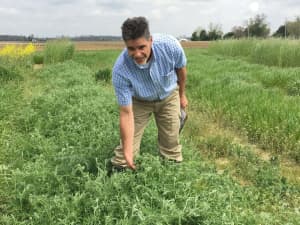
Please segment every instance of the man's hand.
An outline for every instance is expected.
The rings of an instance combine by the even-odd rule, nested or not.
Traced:
[[[180,104],[181,108],[185,109],[188,105],[188,100],[186,96],[187,95],[183,95],[181,96],[180,97]]]
[[[124,148],[124,156],[127,163],[127,165],[130,169],[135,170],[136,168],[136,167],[133,160],[133,153],[132,149],[131,151],[126,151]]]

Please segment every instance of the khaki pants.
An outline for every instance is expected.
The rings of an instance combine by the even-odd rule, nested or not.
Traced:
[[[172,92],[172,94],[165,99],[160,101],[152,101],[152,102],[133,99],[133,108],[135,129],[134,130],[134,145],[133,143],[134,157],[139,153],[141,140],[144,130],[148,123],[153,112],[158,130],[158,145],[161,156],[165,158],[181,162],[182,160],[181,146],[179,143],[180,112],[180,104],[178,88]],[[114,149],[115,155],[111,160],[112,164],[116,166],[126,167],[127,166],[122,147],[122,145],[120,145]]]

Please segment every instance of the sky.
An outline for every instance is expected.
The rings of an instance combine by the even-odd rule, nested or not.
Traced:
[[[32,34],[36,37],[50,37],[69,36],[92,35],[107,35],[120,36],[121,31],[120,27],[124,20],[131,17],[138,16],[144,16],[148,19],[151,33],[164,33],[173,35],[177,37],[190,36],[196,29],[200,27],[208,30],[210,23],[221,25],[222,31],[225,33],[230,31],[235,26],[245,26],[248,20],[258,14],[266,14],[266,20],[271,28],[271,32],[275,32],[279,26],[284,24],[286,20],[295,20],[296,16],[300,16],[300,0],[209,0],[119,0],[0,0],[0,35],[6,34],[15,35],[25,35],[27,36]]]

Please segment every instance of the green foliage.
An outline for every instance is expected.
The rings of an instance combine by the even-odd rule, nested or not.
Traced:
[[[42,52],[35,52],[32,57],[33,57],[33,63],[36,64],[43,64],[44,62],[44,53]]]
[[[296,17],[295,21],[289,21],[286,23],[287,29],[287,31],[290,37],[295,38],[300,38],[300,17],[298,17],[300,16]]]
[[[209,52],[223,55],[228,56],[232,56],[243,57],[249,61],[253,63],[263,64],[268,66],[291,67],[300,67],[300,46],[299,41],[293,40],[288,41],[275,39],[268,40],[246,39],[241,40],[231,40],[219,41],[212,43],[209,47]]]
[[[231,140],[225,137],[219,136],[213,136],[203,140],[199,144],[200,146],[210,158],[217,159],[225,157],[226,159],[230,160],[234,171],[234,175],[260,188],[269,189],[272,185],[280,189],[285,187],[285,183],[283,183],[284,178],[280,174],[280,170],[278,161],[276,157],[272,157],[269,161],[265,161],[261,159],[248,147],[244,147],[238,144],[234,144]]]
[[[299,188],[291,186],[281,177],[277,160],[263,162],[247,149],[231,143],[230,140],[218,137],[204,140],[198,146],[188,137],[182,136],[184,160],[180,165],[162,159],[158,156],[156,144],[156,129],[152,119],[145,134],[141,147],[141,154],[136,160],[138,172],[128,171],[107,176],[106,165],[112,155],[112,151],[119,141],[118,108],[112,88],[102,83],[96,83],[94,75],[98,68],[110,68],[117,55],[115,50],[111,55],[106,52],[76,53],[74,60],[47,66],[43,70],[37,71],[29,78],[22,83],[12,81],[0,86],[0,170],[1,224],[189,224],[298,224]],[[279,125],[278,133],[282,136],[289,134],[289,130],[282,130],[281,112],[287,109],[285,118],[295,121],[291,131],[298,125],[298,117],[294,113],[299,107],[294,104],[295,109],[277,99],[281,92],[264,91],[264,85],[255,85],[266,71],[260,67],[247,64],[241,61],[212,57],[194,49],[187,51],[190,73],[187,90],[192,101],[213,113],[219,109],[223,109],[225,122],[233,125],[247,125],[246,130],[258,130],[263,137],[269,131],[268,126],[262,126],[260,118],[264,118]],[[230,157],[235,160],[236,174],[242,175],[253,183],[247,186],[239,185],[226,171],[220,176],[213,164],[203,159],[199,152],[200,147],[205,149],[215,157]],[[268,110],[272,111],[283,108],[278,114],[264,114],[265,110],[259,111],[265,99]],[[238,123],[240,118],[248,118],[248,123]],[[274,139],[281,137],[273,131]],[[252,111],[253,103],[259,104]],[[26,94],[28,89],[32,91],[31,95]],[[261,100],[257,101],[257,91]],[[269,71],[270,78],[273,73]]]
[[[255,43],[253,40],[249,39],[241,39],[239,40],[229,40],[212,42],[209,46],[209,52],[212,53],[229,56],[234,56],[232,57],[239,56],[247,57],[250,55]]]
[[[59,62],[64,62],[64,61],[72,59],[73,55],[74,55],[75,47],[74,43],[66,39],[61,39],[59,40],[47,41],[44,51],[44,62],[47,64],[51,64]]]
[[[192,34],[191,39],[193,41],[197,41],[198,40],[197,33],[195,30]]]
[[[192,34],[191,40],[194,41],[204,41],[217,40],[222,38],[222,31],[220,25],[218,25],[210,24],[210,27],[208,33],[205,29],[199,28],[195,31]]]
[[[11,68],[7,68],[3,65],[0,64],[0,81],[5,81],[12,80],[17,78],[21,78],[21,77],[15,70]]]
[[[99,69],[95,74],[95,77],[96,81],[102,81],[109,82],[111,79],[111,69],[107,68],[103,69]]]
[[[223,37],[223,39],[231,39],[235,37],[235,36],[234,32],[230,32],[226,33]]]
[[[289,83],[287,87],[287,93],[292,96],[300,96],[300,79],[297,79],[299,80],[295,80],[290,82]]]
[[[262,14],[261,15],[257,14],[254,18],[251,18],[247,27],[248,33],[250,37],[256,37],[256,38],[260,37],[264,37],[264,38],[268,36],[270,32],[270,29],[267,22],[266,21],[266,15]]]
[[[20,59],[10,57],[2,56],[0,58],[0,79],[1,81],[18,80],[22,79],[22,74],[31,70],[31,68],[32,64],[29,55],[28,57],[18,58]]]
[[[285,25],[281,25],[272,36],[274,37],[285,38],[287,35],[288,37],[288,34],[287,29]]]
[[[94,72],[96,73],[99,69],[100,68],[112,68],[113,66],[115,61],[120,53],[120,50],[104,50],[102,51],[86,51],[76,52],[73,58],[73,60],[88,67]]]
[[[300,122],[298,114],[300,110],[299,105],[299,97],[287,98],[286,93],[289,93],[291,82],[298,79],[300,72],[298,68],[292,69],[281,70],[259,66],[250,65],[242,61],[234,60],[219,60],[214,56],[214,60],[209,60],[203,57],[197,56],[199,61],[203,62],[209,70],[199,68],[190,70],[189,82],[193,83],[192,89],[193,97],[199,100],[213,111],[217,112],[221,111],[223,120],[228,126],[232,126],[239,130],[245,130],[249,140],[260,145],[262,149],[267,149],[274,152],[286,155],[297,161],[300,159],[299,133]]]

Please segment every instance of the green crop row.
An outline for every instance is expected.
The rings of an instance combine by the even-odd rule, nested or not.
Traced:
[[[230,40],[218,41],[211,44],[209,48],[209,52],[220,54],[226,56],[234,56],[243,57],[253,63],[262,64],[270,66],[289,67],[300,67],[300,42],[297,40],[270,39],[266,40],[250,39],[243,39],[241,40]]]
[[[252,66],[242,61],[228,60],[214,56],[207,56],[191,51],[188,56],[196,67],[190,66],[188,89],[192,98],[197,99],[197,102],[208,108],[216,114],[221,115],[223,120],[226,125],[245,131],[250,141],[258,144],[263,148],[275,152],[289,156],[297,161],[300,161],[300,111],[299,96],[289,97],[281,89],[272,84],[269,88],[267,82],[271,80],[276,80],[277,73],[271,73],[275,70],[258,66]],[[289,74],[290,77],[294,76],[289,68],[285,71],[281,70],[280,74]],[[294,69],[294,74],[299,74],[299,69]]]

